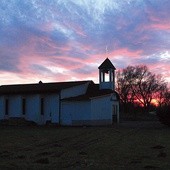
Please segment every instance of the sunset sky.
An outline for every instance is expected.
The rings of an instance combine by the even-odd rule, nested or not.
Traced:
[[[0,0],[0,85],[7,84],[33,83],[44,82],[86,80],[92,80],[97,83],[98,81],[98,67],[104,60],[107,56],[118,70],[126,67],[129,65],[134,65],[143,64],[148,66],[151,72],[158,74],[162,74],[169,83],[170,81],[170,0]]]

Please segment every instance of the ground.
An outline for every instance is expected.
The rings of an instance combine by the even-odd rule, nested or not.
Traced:
[[[170,128],[164,126],[157,122],[126,122],[122,123],[118,126],[106,127],[40,127],[32,126],[28,127],[4,126],[0,126],[0,169],[6,170],[7,169],[42,169],[70,169],[103,169],[126,170],[155,169],[167,170],[170,169]]]

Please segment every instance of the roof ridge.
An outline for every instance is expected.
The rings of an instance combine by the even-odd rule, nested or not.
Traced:
[[[38,84],[42,85],[45,84],[43,85],[52,84],[57,84],[70,83],[82,83],[80,82],[84,83],[89,82],[94,82],[91,80],[83,80],[81,81],[70,81],[56,82],[45,82],[39,83],[41,82],[36,83],[32,83],[22,84],[13,84],[1,85],[0,87],[9,86],[26,86],[29,85],[27,86],[32,85],[40,85]]]

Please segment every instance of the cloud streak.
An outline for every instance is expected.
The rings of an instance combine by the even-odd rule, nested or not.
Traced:
[[[77,0],[79,1],[71,0],[67,1],[57,0],[27,0],[23,1],[17,0],[10,0],[8,1],[0,1],[0,57],[0,74],[1,84],[26,83],[32,83],[41,80],[44,82],[55,81],[63,81],[89,79],[89,78],[97,82],[98,80],[98,67],[106,57],[109,57],[117,69],[121,69],[129,65],[142,64],[146,65],[155,73],[162,73],[166,80],[170,82],[170,75],[169,71],[170,67],[170,21],[169,14],[170,4],[169,0],[131,0],[123,1],[117,0],[113,1],[107,0]],[[108,55],[105,51],[106,45],[108,48]]]

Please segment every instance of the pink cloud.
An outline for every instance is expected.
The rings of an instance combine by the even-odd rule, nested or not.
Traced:
[[[149,65],[150,70],[157,74],[161,74],[163,77],[164,78],[169,82],[170,82],[170,74],[169,69],[170,71],[170,66],[168,62],[161,62],[158,64],[159,63],[152,65],[154,64]]]
[[[170,4],[164,4],[163,8],[165,9],[163,9],[158,11],[152,8],[148,8],[146,12],[147,12],[149,21],[150,21],[148,25],[144,25],[147,27],[151,29],[160,30],[169,30],[170,28],[170,19],[168,14],[169,10],[170,9],[166,9],[167,6],[165,6]]]
[[[129,59],[131,58],[135,59],[140,58],[143,51],[142,50],[138,50],[134,51],[130,50],[127,48],[121,48],[114,50],[110,52],[107,55],[106,51],[104,54],[104,52],[101,54],[94,55],[90,58],[88,62],[90,61],[91,63],[95,63],[95,61],[101,62],[102,61],[107,57],[108,57],[113,60],[117,58],[121,57]]]

